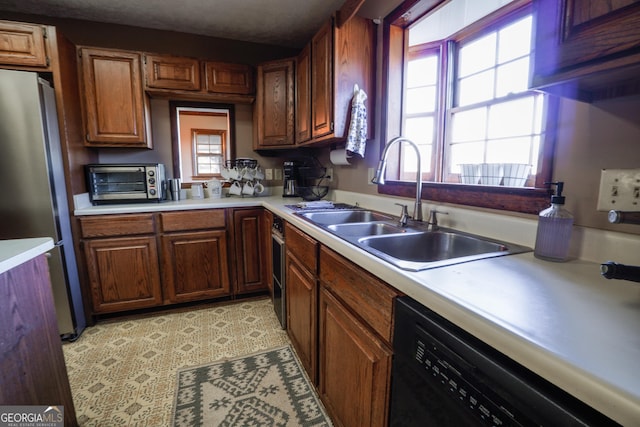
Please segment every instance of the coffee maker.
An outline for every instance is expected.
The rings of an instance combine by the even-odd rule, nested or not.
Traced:
[[[326,185],[321,185],[322,181],[326,178],[326,170],[314,157],[305,157],[297,159],[289,159],[283,163],[283,197],[301,197],[306,201],[322,199],[327,193],[329,187]]]
[[[283,164],[283,197],[298,197],[298,185],[299,175],[298,171],[299,167],[299,162],[295,161],[285,161]]]

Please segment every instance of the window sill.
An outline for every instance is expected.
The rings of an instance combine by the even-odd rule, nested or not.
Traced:
[[[551,193],[547,189],[539,188],[521,188],[442,183],[423,183],[422,199],[438,202],[457,204],[531,214],[536,214],[548,207]],[[388,181],[385,185],[378,185],[378,193],[411,198],[415,198],[415,182]]]

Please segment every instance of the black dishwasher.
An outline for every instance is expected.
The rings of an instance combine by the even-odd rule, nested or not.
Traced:
[[[390,426],[421,426],[454,427],[469,426],[614,426],[618,424],[464,331],[409,297],[397,298],[394,337],[394,350],[390,415]]]

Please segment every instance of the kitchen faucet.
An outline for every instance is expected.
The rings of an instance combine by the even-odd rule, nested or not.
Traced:
[[[371,182],[375,184],[379,184],[381,185],[385,184],[385,180],[384,175],[385,175],[388,153],[390,148],[399,142],[407,142],[415,150],[417,158],[417,170],[415,203],[414,207],[413,218],[416,221],[422,221],[422,207],[421,200],[422,186],[421,163],[421,155],[418,146],[410,140],[404,137],[400,136],[389,141],[385,146],[375,175]]]

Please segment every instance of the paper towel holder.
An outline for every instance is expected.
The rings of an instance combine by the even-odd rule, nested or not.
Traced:
[[[349,156],[347,151],[344,145],[331,144],[330,149],[330,161],[333,165],[340,166],[351,166],[353,165],[352,161],[355,156]]]

